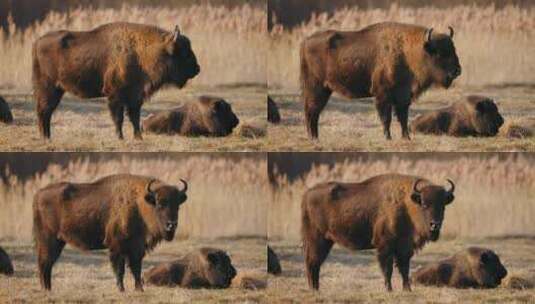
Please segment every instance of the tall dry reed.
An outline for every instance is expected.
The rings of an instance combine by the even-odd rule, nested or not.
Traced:
[[[300,239],[300,208],[302,195],[306,189],[318,183],[327,181],[358,182],[379,174],[398,173],[422,176],[438,184],[446,184],[446,177],[456,182],[455,201],[447,207],[443,229],[443,235],[457,237],[477,237],[523,235],[535,235],[535,162],[522,155],[509,154],[504,160],[497,156],[487,159],[474,155],[463,156],[453,160],[441,160],[439,156],[433,160],[409,160],[401,155],[388,160],[352,161],[340,162],[331,167],[327,165],[315,165],[303,178],[290,183],[285,176],[279,176],[280,188],[274,192],[269,208],[268,237],[296,240]]]
[[[119,9],[101,9],[79,8],[66,13],[50,12],[44,20],[24,30],[19,29],[11,21],[7,35],[0,31],[0,88],[9,88],[19,90],[31,90],[31,49],[33,41],[40,36],[50,31],[65,29],[74,30],[88,30],[103,24],[116,21],[122,21],[156,25],[162,28],[171,30],[178,24],[185,35],[191,39],[192,47],[198,58],[202,73],[192,81],[192,85],[213,86],[211,85],[242,83],[266,83],[266,66],[267,22],[265,8],[257,7],[246,4],[232,8],[207,4],[200,4],[178,9],[149,7],[126,5]]]
[[[191,156],[180,160],[175,160],[163,157],[158,159],[132,159],[126,154],[118,160],[108,160],[90,161],[86,159],[72,161],[64,168],[54,164],[49,165],[46,171],[23,182],[14,175],[9,173],[8,184],[0,184],[0,239],[5,238],[25,242],[32,239],[32,205],[33,197],[37,190],[51,183],[63,181],[80,182],[90,182],[107,175],[121,173],[128,173],[153,176],[169,183],[178,185],[181,177],[189,182],[188,199],[180,210],[177,236],[181,238],[208,238],[254,236],[266,237],[266,211],[269,192],[266,174],[267,166],[266,161],[245,157],[240,160],[212,156],[208,154]]]

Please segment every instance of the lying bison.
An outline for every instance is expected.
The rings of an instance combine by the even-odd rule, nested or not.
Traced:
[[[202,248],[199,250],[189,254],[183,258],[169,263],[165,263],[154,267],[145,274],[145,280],[149,283],[154,285],[171,287],[178,286],[186,288],[227,288],[232,284],[232,279],[236,276],[236,272],[227,253],[221,250],[212,248]]]
[[[282,271],[278,256],[276,254],[269,245],[268,247],[267,245],[268,261],[268,267],[267,271],[272,274],[277,275],[281,274]]]
[[[267,97],[268,121],[271,123],[276,124],[280,123],[281,118],[280,115],[277,105],[270,96]]]
[[[448,190],[441,186],[435,185],[424,179],[412,176],[391,174],[377,176],[359,183],[344,183],[332,182],[316,185],[304,194],[302,202],[302,234],[306,271],[309,286],[314,289],[318,289],[320,268],[334,243],[355,250],[376,248],[378,260],[382,271],[387,291],[392,290],[391,279],[394,259],[401,274],[405,291],[410,289],[409,270],[411,258],[415,252],[423,247],[428,240],[436,241],[439,237],[446,205],[453,201],[454,183],[448,180],[452,188]]]
[[[182,35],[177,27],[173,33],[153,26],[119,22],[107,24],[86,32],[62,31],[51,32],[39,38],[33,45],[33,77],[34,95],[37,102],[37,110],[39,129],[43,137],[50,138],[50,120],[64,93],[69,92],[82,98],[107,97],[109,109],[119,138],[123,138],[122,126],[125,109],[133,126],[135,138],[141,139],[140,121],[140,110],[143,102],[164,85],[171,84],[181,87],[198,74],[200,69],[188,38]]]
[[[239,124],[239,120],[232,110],[231,105],[221,98],[208,96],[201,96],[198,100],[183,105],[175,109],[151,115],[143,121],[143,129],[146,131],[161,134],[166,134],[170,135],[177,134],[187,136],[226,136],[232,133],[233,129]]]
[[[13,265],[9,256],[0,246],[0,274],[4,274],[10,276],[14,273],[14,270]]]
[[[33,208],[34,232],[41,286],[50,291],[52,267],[60,255],[66,243],[83,250],[94,250],[108,248],[110,261],[116,277],[116,283],[120,291],[124,291],[123,278],[127,261],[135,280],[135,289],[143,290],[141,276],[142,259],[146,253],[152,249],[163,239],[169,241],[173,239],[177,225],[179,207],[186,201],[187,183],[181,180],[185,187],[181,189],[149,177],[124,174],[108,176],[91,183],[69,183],[65,182],[52,184],[40,190],[35,194]]]
[[[0,96],[0,122],[2,122],[8,124],[9,124],[13,122],[13,117],[10,109],[8,104],[5,100],[5,99]]]
[[[332,93],[336,92],[350,98],[358,98],[375,96],[375,105],[382,123],[384,134],[387,139],[391,139],[390,128],[393,107],[402,129],[403,138],[410,139],[407,124],[409,106],[420,94],[434,84],[448,88],[454,79],[461,74],[461,69],[452,39],[454,31],[450,26],[450,35],[434,33],[432,29],[414,25],[387,22],[372,25],[355,32],[344,32],[330,30],[314,34],[303,41],[300,49],[301,63],[301,88],[304,101],[306,125],[309,137],[318,138],[318,122],[320,114]]]
[[[500,285],[503,278],[507,277],[507,271],[500,261],[499,257],[491,249],[471,247],[458,253],[447,259],[427,265],[417,270],[413,276],[413,280],[424,285],[433,286],[447,286],[457,288],[494,288]]]
[[[438,135],[445,134],[453,136],[495,136],[504,122],[503,118],[500,114],[496,105],[493,100],[487,97],[479,96],[468,96],[466,99],[456,102],[449,107],[421,115],[414,120],[411,124],[411,131]]]

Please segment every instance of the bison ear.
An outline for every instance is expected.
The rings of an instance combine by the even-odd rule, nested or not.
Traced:
[[[146,202],[152,205],[155,205],[156,203],[156,199],[155,194],[151,193],[149,193],[145,195],[145,198],[144,196]]]
[[[421,205],[422,204],[421,199],[421,194],[419,193],[413,192],[411,195],[411,200],[417,204]]]
[[[337,46],[339,41],[343,38],[342,37],[339,33],[333,33],[329,38],[328,42],[330,50],[331,49],[336,49]]]
[[[336,184],[331,190],[330,194],[332,199],[335,200],[340,199],[342,195],[344,190],[346,190],[341,186],[342,185]]]
[[[453,193],[449,192],[448,191],[446,198],[445,206],[446,205],[447,205],[451,203],[454,199],[455,197]]]

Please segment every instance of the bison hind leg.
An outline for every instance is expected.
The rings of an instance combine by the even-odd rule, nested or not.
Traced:
[[[51,136],[50,124],[52,115],[54,111],[57,107],[64,93],[64,90],[58,87],[51,85],[46,84],[44,85],[40,84],[36,84],[34,89],[34,93],[37,104],[36,110],[37,110],[38,121],[38,125],[41,136],[45,138],[50,138]]]
[[[309,287],[318,291],[319,287],[319,278],[320,270],[321,266],[327,257],[333,245],[333,241],[329,240],[318,234],[314,235],[314,231],[311,235],[305,236],[306,238],[304,241],[305,268]]]
[[[47,240],[37,240],[38,260],[38,265],[40,277],[41,286],[46,290],[51,290],[51,279],[52,269],[54,264],[59,257],[65,245],[64,241],[57,239],[51,239]]]

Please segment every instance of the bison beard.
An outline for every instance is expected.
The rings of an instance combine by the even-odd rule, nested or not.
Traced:
[[[336,92],[349,98],[375,97],[375,105],[381,121],[385,138],[391,139],[390,129],[392,110],[396,113],[404,138],[410,139],[407,125],[409,106],[420,94],[434,84],[448,88],[454,79],[460,75],[461,70],[452,39],[454,30],[450,28],[450,35],[432,33],[433,29],[412,25],[386,22],[372,25],[355,32],[324,31],[314,34],[303,41],[300,50],[301,87],[304,104],[306,126],[309,137],[318,138],[318,123],[320,114],[327,103],[332,93]]]
[[[239,124],[239,120],[232,110],[231,105],[221,98],[208,96],[202,96],[194,102],[187,103],[180,107],[173,110],[160,112],[149,116],[143,122],[143,130],[159,134],[165,134],[172,135],[177,134],[187,136],[226,136],[232,133],[233,129]]]
[[[119,291],[124,291],[123,279],[127,261],[135,280],[136,290],[143,290],[141,276],[142,260],[146,253],[152,249],[163,239],[169,241],[173,239],[177,227],[179,206],[186,201],[187,183],[181,180],[185,187],[181,190],[174,186],[167,185],[160,181],[147,177],[123,174],[109,176],[90,183],[79,184],[71,183],[62,183],[52,184],[40,190],[35,194],[33,208],[34,235],[38,260],[38,264],[41,286],[47,290],[51,290],[51,276],[53,266],[67,243],[83,250],[94,250],[107,248]]]
[[[491,249],[471,247],[462,251],[447,259],[434,263],[429,264],[417,270],[413,276],[413,280],[424,285],[433,286],[447,286],[457,288],[495,288],[501,284],[502,279],[507,276],[507,270],[502,264],[498,256]]]
[[[403,279],[403,289],[410,290],[409,270],[411,258],[415,251],[423,247],[428,240],[437,241],[444,216],[445,206],[453,201],[454,184],[449,181],[451,189],[447,190],[443,187],[432,184],[428,181],[417,177],[393,174],[376,176],[360,183],[343,183],[331,182],[317,185],[305,192],[302,202],[302,235],[306,275],[310,288],[319,289],[319,280],[320,268],[335,243],[353,250],[369,249],[376,248],[378,261],[383,274],[386,290],[392,290],[391,281],[394,260]]]
[[[200,69],[188,38],[182,35],[177,27],[174,32],[168,32],[153,26],[128,23],[111,23],[86,32],[57,31],[49,33],[37,39],[33,46],[33,79],[34,95],[36,100],[39,129],[43,137],[50,138],[50,119],[65,92],[69,92],[82,98],[108,97],[108,106],[115,126],[117,137],[123,138],[122,127],[125,109],[132,124],[135,138],[141,139],[140,120],[140,113],[143,102],[164,85],[171,84],[182,87],[199,73]]]
[[[185,288],[228,288],[236,275],[236,271],[227,253],[221,250],[212,248],[202,248],[199,250],[189,254],[183,258],[169,263],[164,263],[154,267],[146,273],[145,278],[148,283],[159,286],[166,286],[170,287],[179,286]]]
[[[499,112],[497,107],[493,100],[487,97],[479,96],[469,96],[465,99],[457,102],[446,108],[434,111],[418,116],[411,124],[411,129],[415,132],[420,132],[426,134],[433,134],[437,135],[446,134],[452,136],[495,136],[504,122],[503,118]]]

